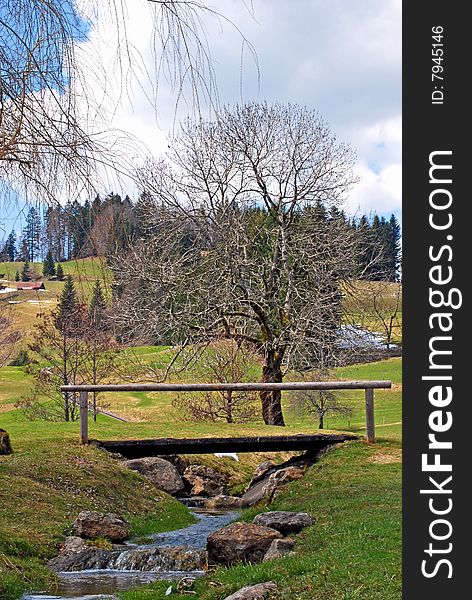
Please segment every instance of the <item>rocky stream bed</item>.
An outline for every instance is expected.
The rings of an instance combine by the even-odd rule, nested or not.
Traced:
[[[177,497],[189,507],[198,522],[182,529],[150,535],[145,539],[129,539],[130,526],[117,514],[85,511],[79,514],[74,524],[75,535],[65,539],[58,556],[50,560],[48,564],[57,577],[57,585],[52,589],[25,594],[22,600],[82,600],[115,599],[118,592],[158,580],[179,581],[179,585],[191,584],[192,580],[205,574],[209,565],[220,564],[229,566],[238,562],[255,563],[280,557],[291,553],[296,541],[290,536],[315,522],[307,513],[267,512],[257,515],[252,523],[234,523],[243,507],[251,505],[263,499],[270,502],[279,487],[302,476],[306,468],[314,462],[313,457],[299,457],[281,465],[264,463],[258,467],[245,493],[240,497],[226,496],[226,477],[211,468],[200,465],[181,465],[177,456],[172,462],[156,457],[149,457],[136,461],[123,461],[124,465],[138,471],[158,487]],[[227,599],[244,600],[252,598],[264,598],[274,590],[274,582],[265,582],[262,590],[243,589]],[[93,544],[95,538],[106,538],[110,541],[108,549]]]

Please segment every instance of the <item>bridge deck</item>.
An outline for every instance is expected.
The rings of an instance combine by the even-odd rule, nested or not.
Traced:
[[[330,445],[359,438],[355,435],[349,434],[314,434],[312,435],[294,435],[223,438],[183,438],[179,439],[171,438],[136,440],[102,441],[96,440],[91,443],[110,452],[122,454],[125,458],[139,458],[149,456],[179,454],[202,454],[220,452],[272,452],[298,450],[318,451]]]

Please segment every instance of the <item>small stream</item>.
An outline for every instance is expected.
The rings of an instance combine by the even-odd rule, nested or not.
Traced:
[[[204,575],[205,571],[145,571],[100,569],[58,573],[58,587],[40,592],[25,594],[21,600],[67,600],[73,598],[77,600],[92,600],[116,598],[115,593],[158,580],[176,580],[186,577],[198,577]],[[202,509],[195,509],[190,511],[199,521],[185,528],[168,532],[148,535],[153,543],[138,545],[131,541],[126,544],[132,550],[159,547],[171,547],[184,546],[195,549],[205,549],[208,535],[237,519],[239,512],[233,511],[210,511]]]

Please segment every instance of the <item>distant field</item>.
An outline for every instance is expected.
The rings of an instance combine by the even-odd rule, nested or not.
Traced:
[[[388,322],[395,308],[398,283],[357,281],[350,283],[345,295],[346,316],[345,323],[354,323],[373,332],[378,332],[385,336],[384,325]],[[23,338],[21,346],[25,347],[30,340],[33,327],[40,317],[54,309],[64,284],[63,282],[44,280],[46,291],[16,291],[0,295],[0,303],[9,303],[9,316],[13,322],[12,328],[22,332]],[[87,302],[95,281],[100,280],[105,291],[109,294],[112,277],[104,258],[94,257],[61,263],[66,274],[71,274],[83,301]],[[15,262],[2,262],[0,266],[0,273],[4,274],[6,279],[11,281],[11,287],[16,288],[15,273],[21,270],[23,263]],[[402,312],[400,299],[399,308],[393,320],[392,335],[392,342],[398,344],[402,342]],[[42,263],[33,263],[38,279],[42,277]],[[374,296],[377,303],[377,315],[374,309]]]
[[[26,346],[31,337],[32,328],[41,316],[53,310],[64,286],[64,282],[47,280],[42,277],[42,263],[33,263],[32,268],[36,273],[37,277],[44,282],[46,291],[16,291],[17,282],[15,280],[15,274],[17,270],[21,272],[24,263],[14,262],[0,262],[0,272],[12,283],[10,287],[15,288],[14,292],[0,294],[0,303],[8,303],[9,312],[8,316],[12,321],[12,327],[22,333],[23,337],[22,346]],[[94,284],[96,280],[100,280],[105,290],[109,290],[109,286],[111,282],[111,274],[103,258],[94,257],[65,262],[61,263],[65,273],[73,276],[76,287],[83,300],[87,302]]]

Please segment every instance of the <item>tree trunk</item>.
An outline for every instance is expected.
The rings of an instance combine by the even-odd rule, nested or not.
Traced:
[[[324,427],[324,422],[323,415],[320,415],[319,418],[319,429],[323,429]]]
[[[281,401],[281,391],[277,390],[278,391],[261,391],[260,394],[262,405],[262,413],[265,424],[268,425],[285,426],[282,410]],[[262,377],[261,381],[265,383],[281,383],[283,379],[282,373],[280,368],[275,366],[272,361],[267,361],[269,364],[264,365],[262,371]]]
[[[97,403],[96,399],[97,393],[95,390],[93,393],[93,421],[96,422],[97,418]]]
[[[232,392],[231,390],[224,392],[226,404],[226,419],[227,423],[233,423],[233,413],[232,409],[233,405]]]

